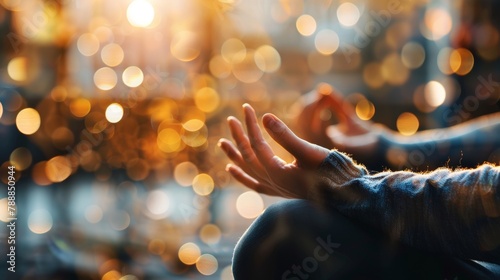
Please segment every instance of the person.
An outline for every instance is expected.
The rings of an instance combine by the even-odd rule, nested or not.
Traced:
[[[334,147],[343,152],[350,154],[370,170],[381,171],[387,168],[394,170],[408,169],[421,171],[430,170],[445,166],[452,168],[462,167],[473,168],[479,163],[484,161],[500,163],[500,112],[487,114],[447,128],[431,129],[417,132],[409,137],[393,131],[381,124],[362,120],[358,117],[353,106],[344,99],[341,94],[330,85],[322,82],[312,91],[304,95],[294,106],[296,124],[294,128],[298,136],[310,142],[326,147]],[[333,116],[329,119],[335,119],[339,122],[335,124],[330,120],[323,118],[324,115]]]
[[[443,167],[423,174],[406,171],[389,171],[372,174],[345,154],[335,149],[331,150],[299,138],[275,115],[268,113],[262,116],[263,126],[273,139],[294,156],[295,160],[289,164],[276,156],[263,136],[254,109],[246,103],[243,107],[246,130],[241,122],[232,116],[227,119],[233,141],[224,138],[219,141],[219,146],[233,163],[227,165],[227,171],[239,182],[260,193],[288,198],[270,206],[255,220],[236,245],[233,258],[233,272],[235,279],[463,279],[500,279],[500,167],[486,163],[472,169],[452,170]]]

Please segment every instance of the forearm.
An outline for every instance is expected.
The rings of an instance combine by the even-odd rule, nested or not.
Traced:
[[[500,262],[500,168],[488,165],[484,165],[476,169],[453,172],[447,169],[442,169],[426,174],[420,174],[408,172],[387,172],[368,176],[362,168],[339,158],[340,153],[332,152],[319,169],[323,175],[321,188],[327,193],[326,199],[329,204],[345,215],[375,227],[406,244],[426,250],[452,254],[456,256]],[[338,173],[339,165],[341,170],[348,170],[341,176],[331,176]],[[367,175],[356,176],[356,169],[361,174]]]

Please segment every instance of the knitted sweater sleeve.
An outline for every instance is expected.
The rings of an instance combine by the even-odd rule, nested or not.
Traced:
[[[396,239],[410,246],[422,249],[461,257],[500,263],[500,167],[485,164],[474,169],[452,171],[444,168],[425,174],[402,171],[394,172],[386,172],[370,175],[364,167],[356,164],[345,154],[332,150],[320,166],[321,188],[327,193],[323,196],[328,204],[347,216],[379,229]]]

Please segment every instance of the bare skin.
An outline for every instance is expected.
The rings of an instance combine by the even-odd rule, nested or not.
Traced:
[[[314,181],[318,177],[313,174],[328,154],[330,150],[304,140],[295,135],[282,121],[273,114],[267,113],[262,118],[263,126],[274,140],[294,156],[295,160],[289,163],[275,155],[268,143],[264,138],[254,110],[250,105],[244,103],[243,108],[245,119],[246,133],[242,123],[234,117],[229,117],[228,122],[234,143],[227,139],[221,139],[218,144],[233,163],[227,165],[226,169],[234,178],[246,186],[260,193],[288,198],[306,198],[311,191],[304,186],[315,186]]]

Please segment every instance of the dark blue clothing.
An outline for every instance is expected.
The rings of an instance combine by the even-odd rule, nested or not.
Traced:
[[[401,171],[397,172],[385,172],[372,175],[362,166],[356,164],[343,153],[332,151],[319,168],[320,184],[311,189],[318,190],[310,194],[309,201],[295,200],[283,202],[268,209],[258,218],[241,239],[235,250],[233,268],[235,279],[500,279],[500,167],[485,165],[473,169],[452,171],[448,169],[441,169],[424,174]]]

